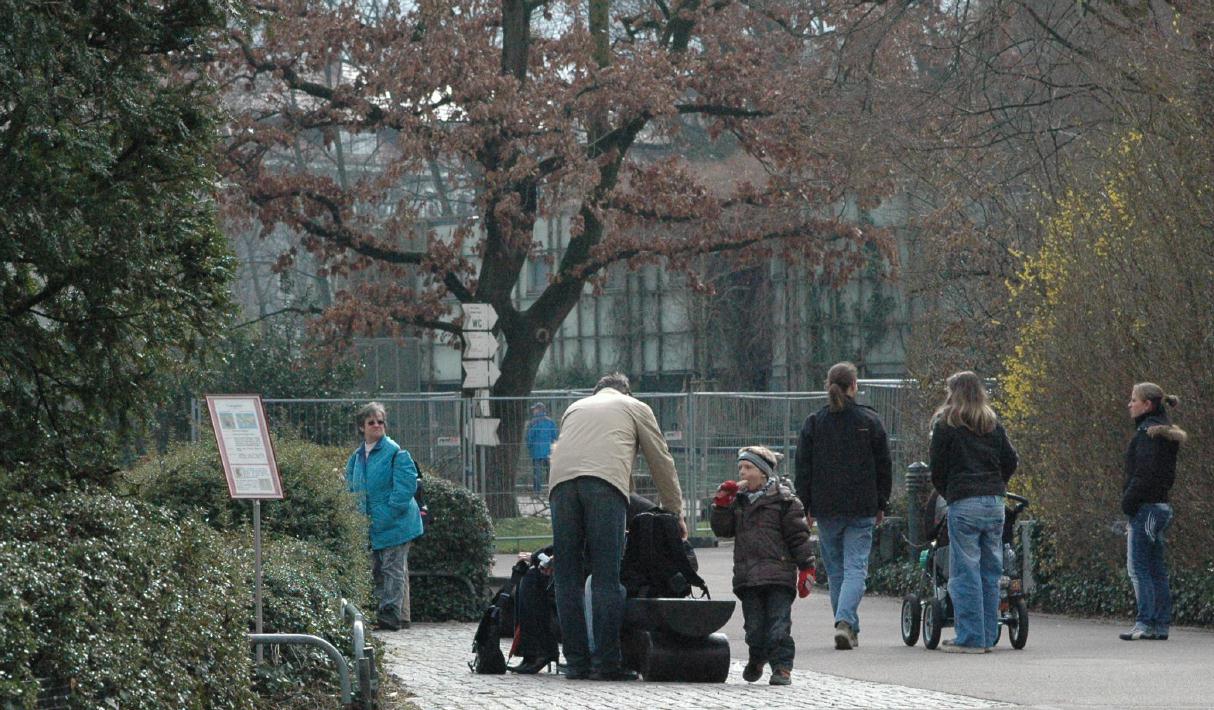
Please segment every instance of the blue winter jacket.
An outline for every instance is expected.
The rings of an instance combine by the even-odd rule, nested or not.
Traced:
[[[423,530],[419,509],[414,497],[417,488],[418,470],[410,454],[385,435],[371,450],[369,455],[364,455],[364,447],[360,446],[351,456],[346,467],[347,489],[358,497],[358,506],[370,520],[369,537],[371,550],[378,550],[406,543],[420,536]]]
[[[533,418],[526,432],[526,440],[531,459],[548,459],[551,454],[552,443],[558,439],[558,429],[556,424],[549,416],[542,416]]]

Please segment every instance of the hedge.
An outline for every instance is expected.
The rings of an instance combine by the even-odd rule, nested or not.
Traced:
[[[91,708],[112,704],[126,708],[250,708],[256,702],[251,687],[244,583],[236,569],[227,562],[224,542],[208,528],[191,520],[176,520],[162,509],[95,491],[59,493],[45,498],[9,493],[0,527],[0,655],[0,705],[33,708],[41,695],[60,696],[58,707]]]
[[[1106,561],[1092,561],[1081,571],[1059,561],[1054,535],[1049,525],[1038,521],[1032,530],[1035,589],[1028,599],[1030,607],[1041,611],[1131,619],[1135,613],[1135,598],[1124,564]],[[1177,624],[1214,626],[1214,562],[1203,568],[1171,569],[1170,579],[1173,598],[1173,622]],[[911,592],[923,594],[923,573],[918,565],[908,562],[900,555],[887,564],[871,565],[867,586],[870,591],[898,596]],[[1124,555],[1124,542],[1109,540],[1107,544],[1121,545]]]
[[[349,626],[339,618],[337,601],[352,584],[365,584],[365,579],[350,580],[343,559],[317,546],[284,536],[263,539],[263,633],[302,633],[323,637],[349,659],[351,646]],[[266,663],[256,669],[255,686],[261,705],[270,708],[294,706],[313,707],[319,696],[327,699],[323,702],[331,706],[337,702],[339,691],[338,677],[332,662],[324,652],[314,646],[273,646]],[[254,552],[246,536],[228,535],[227,563],[239,570],[243,580],[239,601],[247,612],[248,630],[253,631]]]
[[[335,447],[323,447],[293,438],[273,437],[273,445],[284,492],[284,499],[264,501],[261,506],[261,525],[264,538],[289,537],[306,541],[336,556],[343,571],[338,578],[338,593],[365,607],[370,598],[370,571],[367,553],[367,522],[346,490],[341,476],[348,452]],[[145,460],[123,477],[122,484],[127,490],[143,499],[185,514],[196,514],[216,530],[243,534],[251,542],[252,504],[247,500],[231,500],[213,436],[204,436],[201,442],[175,445],[166,455]]]
[[[277,436],[272,439],[284,490],[284,500],[264,502],[261,507],[263,536],[288,536],[314,543],[332,553],[341,572],[337,579],[339,594],[355,601],[365,611],[371,610],[366,518],[358,511],[341,478],[349,452],[342,448],[317,446],[297,439]],[[230,500],[213,436],[200,442],[176,445],[165,455],[144,461],[122,479],[127,491],[185,514],[196,514],[217,530],[248,535],[251,528],[251,503]],[[488,575],[493,553],[493,528],[483,501],[471,492],[423,469],[425,500],[430,511],[427,533],[412,546],[409,559],[410,571],[451,573],[469,581],[479,593]],[[420,621],[475,620],[483,610],[483,599],[469,594],[467,584],[445,577],[415,577],[411,584],[411,618]]]
[[[494,552],[494,534],[491,520],[483,500],[467,489],[424,472],[424,494],[429,513],[426,534],[414,544],[409,556],[409,569],[414,572],[437,572],[454,574],[468,580],[479,593],[486,581]],[[469,594],[466,584],[443,578],[417,577],[411,583],[411,600],[412,620],[419,621],[476,620],[483,610],[484,599]]]
[[[1131,620],[1135,613],[1135,597],[1123,562],[1092,561],[1083,569],[1074,569],[1073,563],[1060,561],[1053,533],[1049,525],[1040,523],[1033,528],[1033,542],[1038,588],[1032,599],[1035,606],[1046,611],[1122,617]],[[1170,584],[1173,597],[1173,624],[1214,625],[1214,562],[1207,562],[1204,567],[1179,568],[1173,564],[1170,571]],[[1124,559],[1124,541],[1112,540],[1109,545],[1119,545]]]

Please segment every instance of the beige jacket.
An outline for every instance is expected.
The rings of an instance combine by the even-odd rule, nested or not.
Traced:
[[[565,412],[560,423],[560,439],[554,443],[550,461],[549,491],[562,482],[582,476],[591,476],[603,479],[621,491],[627,497],[632,490],[632,471],[638,448],[645,457],[664,509],[682,516],[682,494],[673,459],[651,408],[639,400],[611,388],[604,388],[594,395],[575,401]]]

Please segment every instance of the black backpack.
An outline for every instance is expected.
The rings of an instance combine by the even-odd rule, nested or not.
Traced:
[[[429,512],[424,500],[424,488],[423,475],[420,466],[417,466],[417,478],[414,498],[418,506],[422,524],[422,535],[424,535],[428,527],[429,520],[428,516]],[[396,454],[399,453],[399,448],[393,455],[390,464],[390,469],[394,466]]]
[[[510,580],[495,594],[493,600],[483,614],[475,634],[472,647],[475,657],[468,664],[471,671],[478,674],[504,674],[506,670],[506,661],[500,645],[503,610],[513,605],[513,595],[520,579],[529,567],[524,563],[519,563],[514,566]]]
[[[706,583],[697,573],[694,552],[686,541],[682,539],[677,516],[658,508],[636,514],[629,528],[620,577],[629,597],[659,598],[682,598],[691,595],[693,586],[700,589],[704,598],[709,596]]]
[[[473,673],[482,674],[504,674],[506,670],[506,661],[500,647],[500,607],[491,604],[485,611],[475,634],[472,651],[476,654],[474,659],[468,663],[470,669]]]

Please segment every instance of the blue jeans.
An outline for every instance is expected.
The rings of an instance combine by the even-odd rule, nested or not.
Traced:
[[[548,458],[541,458],[539,459],[532,459],[533,467],[533,492],[538,493],[542,491],[548,477],[549,467],[550,463]]]
[[[745,587],[736,591],[741,602],[744,620],[745,640],[748,647],[749,660],[760,665],[768,662],[773,670],[780,669],[792,670],[795,653],[795,643],[791,636],[791,609],[795,595],[793,588],[779,585],[766,585],[757,587]]]
[[[620,491],[604,480],[587,475],[560,483],[551,491],[550,496],[555,553],[554,576],[557,611],[561,627],[565,658],[571,670],[610,672],[619,671],[622,661],[620,638],[624,603],[619,577],[624,546],[627,499]],[[595,647],[592,654],[589,645],[583,598],[583,581],[588,571],[591,575],[592,622]]]
[[[848,623],[855,633],[859,633],[858,607],[866,589],[866,579],[876,517],[832,517],[817,519],[821,556],[827,572],[832,609],[836,623],[842,621]]]
[[[1168,503],[1141,504],[1127,529],[1127,570],[1135,592],[1137,609],[1136,624],[1153,633],[1168,633],[1172,611],[1172,603],[1165,554],[1165,533],[1173,520],[1173,511]]]
[[[950,503],[948,508],[949,560],[949,574],[948,589],[954,608],[956,634],[955,645],[986,648],[996,645],[999,629],[999,580],[1002,573],[1002,532],[1004,520],[1004,500],[1002,496],[989,495],[969,497]]]

